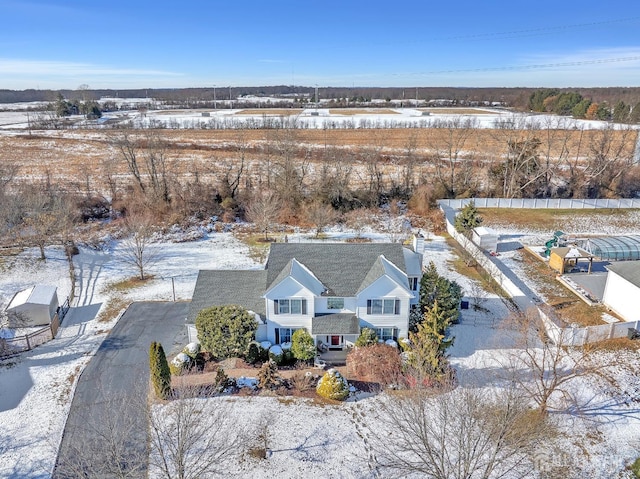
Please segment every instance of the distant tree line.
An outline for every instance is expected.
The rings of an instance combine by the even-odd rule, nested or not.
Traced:
[[[589,98],[583,97],[580,93],[574,92],[562,91],[555,89],[542,89],[531,93],[529,100],[529,107],[532,111],[541,112],[549,112],[565,116],[572,116],[578,119],[613,121],[617,123],[627,123],[636,124],[640,122],[640,100],[633,105],[627,104],[624,100],[619,100],[613,105],[606,101],[596,102]]]

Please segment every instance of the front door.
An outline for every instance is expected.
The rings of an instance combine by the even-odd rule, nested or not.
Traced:
[[[332,347],[340,347],[341,345],[341,336],[337,335],[332,335],[330,338],[330,343]]]

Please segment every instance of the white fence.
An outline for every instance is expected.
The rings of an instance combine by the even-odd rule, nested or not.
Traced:
[[[615,323],[596,326],[578,327],[565,327],[554,317],[552,311],[546,312],[534,301],[533,297],[529,295],[504,271],[496,264],[492,258],[462,234],[458,233],[453,226],[456,211],[441,202],[441,206],[445,214],[447,231],[477,262],[502,288],[506,292],[521,311],[536,311],[545,326],[548,337],[556,344],[566,346],[579,346],[604,340],[618,338],[627,337],[630,327],[636,330],[640,329],[640,321]]]
[[[454,209],[460,209],[473,200],[477,208],[509,208],[532,209],[598,209],[602,208],[621,209],[627,209],[640,208],[640,199],[636,198],[632,199],[545,199],[515,198],[511,199],[507,198],[468,198],[464,199],[446,199],[438,200],[438,204],[448,206]]]

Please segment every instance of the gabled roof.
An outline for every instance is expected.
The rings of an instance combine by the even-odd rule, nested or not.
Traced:
[[[607,266],[608,270],[618,275],[627,281],[640,288],[640,261],[625,261],[621,262],[613,263]]]
[[[6,308],[7,311],[22,305],[27,304],[50,305],[56,294],[57,289],[55,286],[43,285],[37,285],[16,293]]]
[[[288,263],[294,258],[311,272],[316,279],[328,289],[327,294],[342,297],[352,297],[356,295],[381,254],[402,272],[406,271],[403,247],[400,243],[376,243],[358,244],[336,243],[273,243],[271,247],[266,267],[267,273],[267,289],[271,288],[281,276],[282,270],[286,268]],[[381,263],[378,267],[384,267]]]
[[[262,296],[266,287],[267,272],[263,270],[201,270],[198,276],[187,320],[193,324],[199,311],[207,307],[236,304],[261,315],[266,317],[265,302]]]
[[[357,292],[361,292],[381,277],[386,276],[390,278],[395,282],[408,291],[408,284],[407,279],[403,272],[400,270],[392,263],[387,260],[384,255],[380,255],[375,262],[365,277]]]
[[[352,313],[334,313],[336,314],[331,314],[319,316],[312,318],[312,329],[311,334],[360,334],[359,322],[358,318]]]
[[[310,270],[294,258],[292,258],[282,270],[279,275],[275,279],[265,294],[270,290],[281,282],[287,277],[291,277],[301,285],[312,292],[316,295],[320,295],[327,289]]]

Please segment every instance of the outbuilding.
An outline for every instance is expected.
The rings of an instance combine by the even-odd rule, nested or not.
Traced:
[[[549,262],[549,266],[560,274],[577,271],[585,271],[591,273],[593,256],[586,251],[574,246],[569,247],[559,247],[550,249]],[[584,260],[588,261],[588,265],[583,268],[580,267],[578,263],[580,260]]]
[[[6,309],[10,328],[44,326],[50,324],[56,314],[59,305],[56,287],[47,285],[37,285],[19,292],[15,294]]]
[[[610,264],[607,268],[608,272],[603,298],[603,303],[609,308],[619,315],[626,321],[640,321],[640,309],[638,306],[638,299],[640,296],[640,261],[625,261]]]
[[[472,236],[472,241],[482,249],[486,251],[493,252],[497,252],[498,234],[493,230],[487,227],[480,226],[473,229]]]

